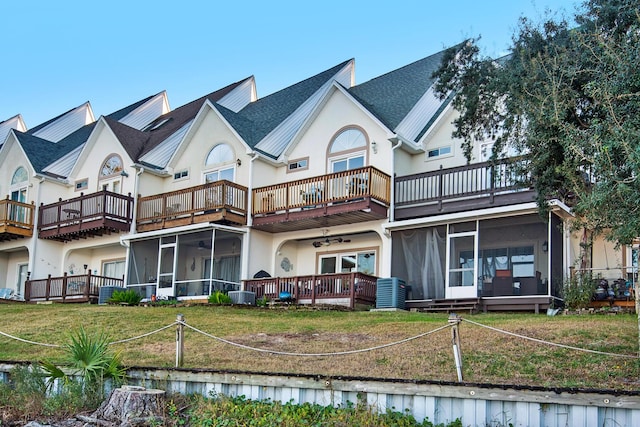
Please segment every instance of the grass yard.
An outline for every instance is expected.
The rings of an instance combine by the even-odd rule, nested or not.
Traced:
[[[219,306],[139,307],[80,305],[40,305],[0,304],[0,332],[35,342],[65,344],[70,333],[83,326],[89,333],[106,332],[113,341],[138,336],[171,324],[180,313],[188,324],[207,333],[242,345],[277,351],[299,353],[329,353],[371,348],[417,336],[447,325],[448,315],[401,312],[350,312],[325,310],[244,308]],[[640,389],[640,363],[638,358],[622,358],[555,347],[507,335],[462,321],[459,327],[465,381],[482,383],[634,390]],[[450,332],[449,328],[402,344],[356,354],[325,356],[285,356],[253,351],[218,341],[189,329],[185,330],[185,367],[288,373],[457,381]],[[540,340],[615,354],[638,355],[638,318],[633,314],[548,316],[528,314],[479,314],[461,316],[475,322]],[[113,345],[128,366],[173,366],[175,359],[175,326],[139,340]],[[62,354],[60,349],[24,343],[0,335],[0,361],[18,361],[59,360]]]

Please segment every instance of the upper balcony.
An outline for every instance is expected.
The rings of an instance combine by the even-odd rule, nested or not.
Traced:
[[[254,228],[273,233],[333,226],[386,218],[390,199],[390,176],[372,167],[364,167],[356,169],[340,172],[253,189],[252,210]]]
[[[136,226],[137,232],[143,232],[164,229],[197,223],[216,222],[225,224],[246,225],[248,188],[244,187],[229,181],[222,180],[183,189],[150,196],[138,197]]]
[[[484,208],[505,206],[534,201],[536,194],[532,187],[522,184],[531,180],[525,177],[518,176],[515,167],[522,158],[498,160],[494,163],[486,162],[399,177],[395,178],[395,220],[402,220],[440,214],[475,210]]]
[[[38,237],[44,239],[50,239],[64,242],[76,239],[99,236],[106,234],[130,231],[133,209],[133,198],[129,195],[125,196],[120,194],[103,190],[98,192],[86,195],[82,194],[78,197],[46,205],[41,205],[38,214]]]
[[[0,241],[5,241],[25,237],[30,237],[33,235],[34,215],[34,205],[11,200],[8,195],[5,200],[0,200]]]

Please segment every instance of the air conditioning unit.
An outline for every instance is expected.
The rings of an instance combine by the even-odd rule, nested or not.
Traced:
[[[229,291],[228,294],[234,304],[240,304],[255,305],[255,292],[245,291]]]
[[[107,302],[111,297],[114,291],[125,291],[126,289],[125,287],[117,286],[103,286],[99,288],[99,293],[98,304],[106,304]]]
[[[376,308],[391,308],[404,309],[405,307],[406,291],[406,282],[396,277],[392,277],[390,278],[380,278],[377,280],[376,291]]]

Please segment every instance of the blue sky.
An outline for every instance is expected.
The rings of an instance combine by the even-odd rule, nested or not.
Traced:
[[[166,89],[171,109],[251,75],[255,75],[259,97],[265,96],[354,57],[357,84],[429,55],[471,37],[481,36],[480,45],[486,55],[495,57],[505,52],[520,16],[539,18],[548,10],[570,16],[579,2],[572,0],[469,0],[447,1],[418,0],[372,1],[220,1],[211,0],[151,1],[22,0],[4,2],[1,8],[0,38],[3,58],[0,74],[0,122],[20,113],[30,128],[90,100],[96,118]]]

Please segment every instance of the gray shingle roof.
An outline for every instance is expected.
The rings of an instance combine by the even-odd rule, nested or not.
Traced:
[[[446,50],[444,50],[348,89],[351,94],[390,129],[394,130],[406,116],[435,81],[433,74],[439,67]],[[425,118],[426,123],[434,118]]]
[[[249,104],[237,113],[217,105],[220,112],[241,136],[246,143],[253,148],[266,136],[288,117],[321,87],[349,62],[348,60],[316,75],[288,87]]]

